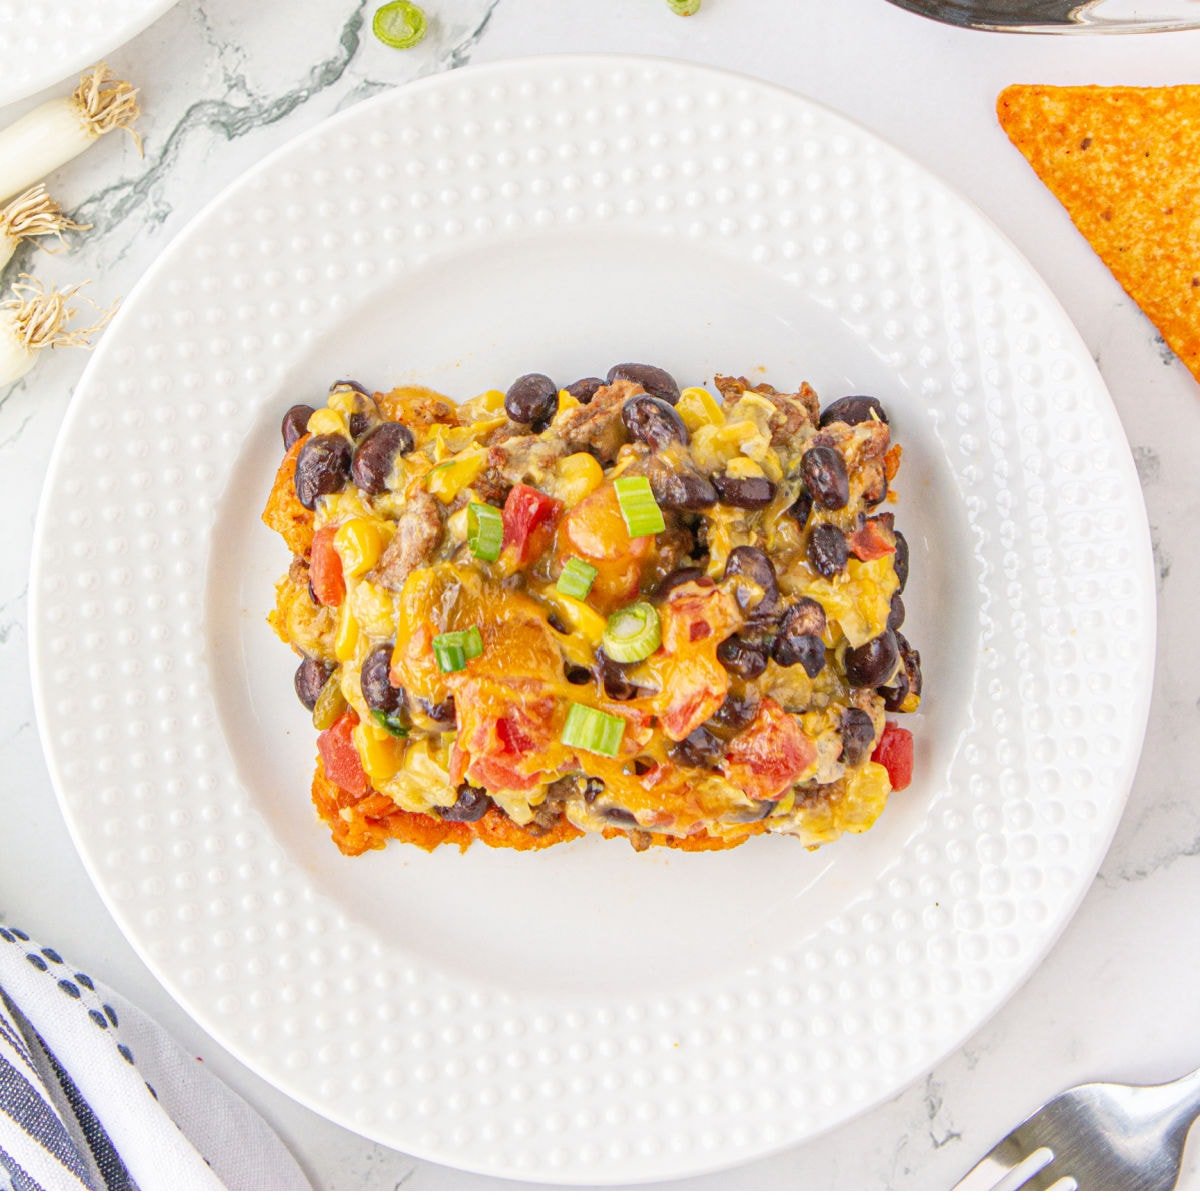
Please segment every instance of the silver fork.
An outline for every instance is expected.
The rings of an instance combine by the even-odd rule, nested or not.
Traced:
[[[1200,0],[889,0],[895,5],[916,14],[953,25],[988,31],[1036,33],[1075,33],[1162,32],[1200,28]]]
[[[999,1143],[955,1186],[955,1190],[1170,1190],[1177,1182],[1187,1132],[1200,1114],[1200,1074],[1200,1069],[1176,1081],[1150,1087],[1095,1083],[1072,1088],[1048,1102]]]

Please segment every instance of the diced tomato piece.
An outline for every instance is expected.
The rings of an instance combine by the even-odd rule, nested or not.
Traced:
[[[531,487],[518,483],[510,491],[503,509],[503,546],[512,549],[518,566],[532,562],[548,548],[554,527],[563,508],[562,503]]]
[[[310,578],[314,594],[322,605],[336,606],[341,604],[346,596],[346,590],[341,560],[334,546],[334,537],[338,526],[328,525],[318,530],[313,537],[310,561]]]
[[[912,733],[893,722],[888,722],[871,757],[872,761],[883,765],[887,770],[893,791],[899,791],[908,787],[912,781],[914,762],[914,747]]]
[[[816,758],[817,750],[796,718],[783,710],[776,701],[766,697],[761,703],[754,721],[741,733],[729,742],[722,770],[727,779],[739,787],[752,799],[768,799],[776,796],[798,780]]]
[[[740,626],[740,618],[734,600],[707,580],[696,580],[673,588],[669,597],[660,607],[663,645],[668,654],[692,654],[695,643],[707,641],[722,641]]]
[[[326,776],[330,781],[356,798],[365,795],[370,789],[369,781],[352,738],[353,731],[359,722],[357,714],[351,710],[338,719],[331,727],[320,734],[317,741]]]
[[[885,470],[886,476],[889,482],[894,479],[899,470],[903,451],[899,444],[893,444],[884,455]]]
[[[559,720],[558,701],[537,681],[521,681],[524,694],[518,707],[506,698],[507,686],[497,687],[494,681],[468,678],[456,689],[458,737],[451,759],[451,775],[491,791],[528,789],[538,784],[543,766],[548,766],[547,751],[557,747],[556,732]],[[563,749],[561,756],[565,760],[569,753]]]
[[[870,518],[848,538],[849,552],[860,560],[866,562],[880,558],[895,552],[895,538],[884,521],[879,518]]]
[[[691,657],[680,656],[667,659],[660,668],[663,682],[661,695],[668,703],[660,717],[662,730],[675,741],[682,741],[716,713],[729,692],[729,675],[712,655],[696,654]]]

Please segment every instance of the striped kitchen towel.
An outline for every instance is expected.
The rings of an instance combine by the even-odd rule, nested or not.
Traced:
[[[309,1189],[298,1165],[263,1119],[138,1009],[16,928],[0,927],[0,1190],[122,1190]]]

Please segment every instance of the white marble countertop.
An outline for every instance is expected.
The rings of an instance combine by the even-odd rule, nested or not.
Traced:
[[[144,88],[146,157],[112,137],[53,179],[53,191],[95,225],[69,254],[36,260],[39,276],[56,281],[87,279],[101,302],[124,293],[196,211],[263,154],[327,116],[377,91],[432,72],[514,56],[563,51],[648,52],[722,65],[796,88],[856,117],[953,183],[995,220],[1041,271],[1077,323],[1111,389],[1144,484],[1159,574],[1159,647],[1155,696],[1143,758],[1126,813],[1100,875],[1064,936],[1013,1000],[953,1057],[892,1101],[814,1143],[689,1185],[703,1187],[945,1187],[1025,1113],[1064,1086],[1099,1077],[1146,1083],[1180,1074],[1200,1063],[1200,966],[1195,927],[1200,888],[1200,804],[1186,782],[1186,746],[1200,744],[1200,644],[1191,621],[1200,577],[1199,388],[1079,236],[994,123],[993,104],[999,88],[1012,81],[1162,84],[1197,80],[1200,33],[1118,38],[1024,38],[946,30],[870,0],[706,0],[701,15],[682,21],[658,0],[422,0],[433,19],[427,41],[411,53],[387,50],[370,36],[367,0],[308,0],[301,6],[231,0],[184,0],[110,61]],[[26,606],[28,566],[38,492],[59,424],[85,358],[76,350],[47,355],[25,382],[0,393],[0,507],[5,552],[0,560],[0,920],[27,926],[150,1011],[275,1124],[318,1187],[383,1188],[514,1187],[418,1161],[344,1131],[280,1095],[221,1050],[168,998],[115,927],[83,871],[56,806],[35,728],[28,676]],[[1185,1181],[1200,1183],[1194,1136]],[[0,110],[1,127],[30,104]]]

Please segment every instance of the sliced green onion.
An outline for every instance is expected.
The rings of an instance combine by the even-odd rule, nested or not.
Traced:
[[[618,752],[624,733],[626,723],[624,719],[578,703],[572,703],[560,739],[564,745],[613,758]]]
[[[644,475],[618,478],[614,483],[619,504],[629,535],[634,538],[663,532],[666,527],[663,515],[654,497],[649,480]]]
[[[426,16],[422,9],[408,0],[393,0],[378,9],[373,18],[372,31],[381,42],[391,48],[400,49],[412,48],[421,42],[425,36],[427,25]]]
[[[501,510],[491,505],[479,502],[471,502],[468,506],[467,526],[469,547],[475,557],[490,562],[496,561],[501,551],[503,539],[503,520]]]
[[[566,596],[581,600],[586,598],[598,573],[596,568],[577,557],[571,557],[564,565],[556,584],[556,590]]]
[[[647,601],[640,601],[615,613],[609,618],[602,642],[605,654],[614,661],[622,663],[631,663],[643,661],[661,645],[661,623],[656,609]]]
[[[399,737],[407,737],[411,729],[395,714],[390,714],[381,709],[371,709],[371,715],[376,722],[394,736]]]
[[[698,12],[701,6],[701,0],[667,0],[668,5],[674,14],[681,16],[691,16]]]
[[[433,648],[436,662],[441,673],[451,673],[463,670],[467,662],[483,653],[483,642],[481,633],[477,626],[472,626],[469,630],[434,635]]]

